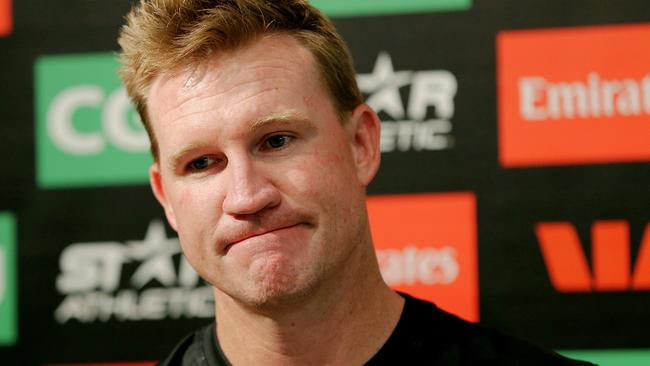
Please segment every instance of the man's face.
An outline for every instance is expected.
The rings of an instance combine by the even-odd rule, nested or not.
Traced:
[[[159,146],[159,161],[151,167],[150,176],[154,192],[165,209],[169,222],[178,232],[185,255],[201,276],[221,291],[236,299],[252,305],[279,304],[306,296],[326,280],[333,280],[349,263],[357,248],[368,240],[365,207],[365,187],[373,177],[378,166],[377,139],[377,121],[364,105],[354,112],[349,122],[341,124],[328,94],[321,81],[312,56],[298,41],[288,35],[269,35],[240,50],[215,57],[199,68],[160,76],[153,83],[149,98],[150,115]]]

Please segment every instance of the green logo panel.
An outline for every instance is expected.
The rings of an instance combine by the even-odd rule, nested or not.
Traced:
[[[310,2],[330,16],[347,16],[368,15],[391,14],[438,11],[463,10],[471,8],[472,0],[313,0]]]
[[[147,182],[147,168],[152,162],[149,152],[149,142],[144,129],[117,75],[118,63],[113,53],[99,54],[45,56],[38,59],[35,65],[36,125],[36,166],[38,185],[44,188],[91,186],[142,183]]]
[[[17,319],[16,256],[15,233],[15,219],[11,214],[0,212],[0,346],[12,345],[16,343],[17,337]]]
[[[606,349],[600,350],[568,350],[559,352],[566,356],[581,360],[589,361],[598,365],[605,366],[611,365],[620,366],[646,366],[650,365],[650,349],[615,349],[610,350]]]

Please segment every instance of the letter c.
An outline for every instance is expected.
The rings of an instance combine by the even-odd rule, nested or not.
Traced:
[[[81,134],[73,128],[72,119],[74,112],[82,106],[87,106],[96,107],[101,106],[104,96],[102,89],[96,86],[88,85],[83,85],[66,89],[55,97],[48,111],[47,120],[47,131],[54,144],[62,150],[68,153],[76,155],[90,155],[99,153],[104,147],[104,142],[100,132],[88,133]]]

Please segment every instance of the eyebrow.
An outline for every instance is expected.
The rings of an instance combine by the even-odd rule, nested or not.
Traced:
[[[251,125],[249,129],[250,133],[260,129],[269,124],[274,123],[298,123],[303,124],[309,122],[309,118],[302,113],[297,111],[283,111],[285,112],[273,113],[268,115],[254,121]]]
[[[200,149],[203,145],[195,144],[187,145],[173,153],[167,164],[169,169],[172,171],[176,171],[181,161],[183,156],[194,150]]]
[[[285,124],[295,123],[302,124],[309,124],[309,118],[301,112],[295,111],[283,111],[285,112],[272,113],[256,120],[249,126],[249,132],[254,132],[266,126],[274,123]],[[168,162],[168,168],[173,171],[177,169],[183,156],[192,151],[200,149],[205,147],[205,144],[197,144],[193,143],[185,146],[182,148],[174,152]]]

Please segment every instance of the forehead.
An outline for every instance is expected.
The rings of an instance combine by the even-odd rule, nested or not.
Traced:
[[[312,53],[301,44],[296,38],[286,34],[278,33],[272,33],[263,35],[244,46],[232,51],[222,52],[214,55],[200,63],[183,66],[162,74],[154,78],[150,88],[148,101],[151,109],[159,106],[157,102],[161,99],[165,100],[191,98],[204,92],[209,88],[213,93],[222,91],[225,95],[234,94],[238,91],[233,84],[244,86],[248,83],[257,82],[264,82],[266,78],[269,83],[285,84],[290,81],[314,82],[319,87],[324,89],[324,84]],[[267,77],[271,74],[282,75],[282,79]]]

